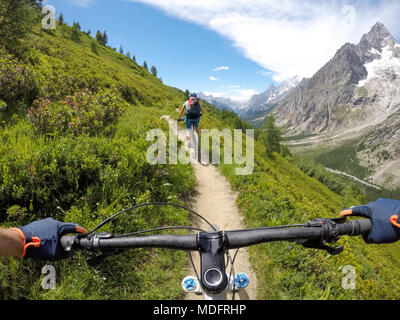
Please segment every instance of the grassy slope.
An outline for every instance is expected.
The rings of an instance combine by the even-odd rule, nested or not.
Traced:
[[[165,86],[158,80],[128,59],[107,48],[99,47],[97,56],[90,50],[91,38],[83,35],[79,44],[68,39],[68,27],[57,29],[55,35],[42,34],[34,36],[35,47],[30,54],[35,69],[39,71],[38,79],[42,79],[41,93],[63,97],[83,76],[85,85],[89,84],[94,88],[117,84],[131,103],[131,107],[116,127],[116,134],[110,138],[95,137],[81,139],[89,146],[94,144],[107,145],[117,153],[106,153],[107,157],[120,155],[119,164],[134,161],[132,165],[126,165],[127,170],[133,165],[137,172],[139,186],[134,185],[134,191],[126,190],[119,182],[124,172],[112,171],[118,178],[106,180],[101,189],[100,203],[93,212],[88,203],[78,202],[67,211],[64,219],[74,221],[89,228],[105,217],[125,206],[135,197],[137,201],[152,200],[155,196],[173,201],[193,189],[190,166],[162,166],[158,168],[148,168],[143,160],[149,143],[144,140],[146,131],[155,127],[167,128],[158,118],[164,113],[176,117],[175,107],[183,102],[183,94],[179,90]],[[343,239],[340,243],[345,245],[345,252],[339,256],[330,257],[323,253],[284,243],[265,244],[250,248],[251,258],[258,276],[259,298],[264,299],[330,299],[351,298],[362,299],[385,298],[398,298],[399,287],[398,283],[399,247],[395,245],[367,246],[359,239]],[[182,270],[187,261],[183,253],[161,250],[137,250],[134,255],[126,254],[112,258],[96,268],[88,268],[81,253],[71,260],[56,263],[57,287],[56,291],[43,291],[40,285],[42,263],[12,259],[0,259],[0,297],[11,298],[58,299],[62,298],[85,299],[175,299],[181,297],[180,281],[184,275]],[[251,176],[235,176],[234,166],[220,165],[222,173],[227,176],[235,190],[239,192],[238,204],[248,227],[304,222],[312,217],[334,217],[340,209],[355,203],[334,193],[317,181],[307,176],[288,161],[277,155],[275,159],[265,159],[263,146],[256,144],[255,171]],[[12,149],[24,159],[36,151],[46,147],[46,139],[36,139],[32,127],[22,119],[3,127],[1,134],[4,138],[3,152]],[[134,220],[128,215],[115,225],[113,230],[135,230],[167,223],[187,223],[186,213],[168,209],[149,210],[136,214]],[[343,290],[341,283],[343,276],[339,268],[344,265],[356,266],[357,278],[357,290]],[[218,110],[206,104],[207,113],[201,124],[203,128],[226,128],[225,124],[218,120]],[[132,181],[126,181],[126,188],[132,187]],[[11,225],[13,221],[3,224]]]
[[[32,37],[27,59],[33,66],[39,86],[39,96],[56,101],[88,87],[94,92],[115,85],[130,104],[126,113],[115,127],[115,134],[111,137],[99,135],[74,137],[67,135],[52,140],[38,135],[30,123],[26,122],[24,115],[10,119],[0,130],[2,143],[0,159],[2,163],[1,182],[5,184],[7,179],[18,188],[23,197],[29,197],[29,192],[22,186],[29,171],[29,166],[49,176],[46,181],[38,174],[31,193],[40,198],[39,191],[48,204],[48,208],[23,206],[23,201],[14,192],[0,218],[2,226],[13,226],[26,223],[37,218],[48,216],[67,221],[73,221],[89,229],[111,214],[133,203],[156,200],[176,202],[193,188],[192,171],[190,166],[149,166],[146,161],[146,151],[149,145],[146,139],[146,131],[156,127],[167,129],[166,124],[159,119],[166,109],[171,110],[183,100],[183,92],[165,85],[131,60],[107,48],[98,45],[98,55],[90,51],[92,39],[82,33],[79,44],[69,39],[70,27],[64,26],[51,35],[38,30]],[[92,268],[87,266],[85,260],[86,255],[79,253],[71,260],[54,263],[57,274],[57,289],[48,291],[41,288],[41,269],[45,262],[4,258],[0,259],[0,298],[59,299],[176,299],[182,297],[180,282],[185,275],[183,271],[188,259],[184,253],[161,250],[138,250],[133,254],[125,254],[112,258],[102,265]],[[111,226],[105,226],[104,231],[122,232],[140,230],[163,225],[188,225],[187,213],[179,210],[149,208],[136,213],[127,213]],[[63,160],[72,173],[78,172],[75,184],[82,197],[78,198],[71,191],[71,200],[63,202],[60,182],[63,177],[54,163]],[[86,166],[94,176],[91,182],[90,177],[79,176]],[[57,209],[58,204],[64,209],[65,215]],[[45,163],[43,155],[49,157],[49,163]],[[89,186],[82,186],[87,181]]]

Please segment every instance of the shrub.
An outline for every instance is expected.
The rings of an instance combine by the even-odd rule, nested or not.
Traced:
[[[51,135],[57,134],[72,133],[72,135],[106,133],[109,131],[109,125],[113,123],[126,109],[127,105],[125,101],[117,95],[113,89],[106,89],[94,94],[88,89],[78,92],[72,96],[68,96],[63,100],[56,102],[52,102],[48,99],[41,98],[35,101],[32,108],[29,109],[27,115],[28,119],[37,129],[39,133]]]
[[[32,70],[29,66],[23,64],[11,55],[0,49],[0,111],[11,113],[21,111],[22,107],[30,103],[35,99],[37,92],[36,84],[34,78],[34,74]]]

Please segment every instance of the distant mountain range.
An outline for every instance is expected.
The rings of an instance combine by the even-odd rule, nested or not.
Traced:
[[[247,121],[255,126],[259,126],[264,122],[266,117],[269,113],[278,103],[284,99],[298,86],[302,79],[297,76],[283,82],[278,86],[272,84],[267,88],[268,89],[260,94],[253,95],[248,102],[239,106],[236,111],[240,117]]]
[[[351,139],[357,141],[354,147],[357,152],[357,159],[361,165],[370,168],[373,172],[370,177],[371,181],[387,187],[398,187],[400,182],[400,75],[400,45],[382,23],[377,22],[368,33],[363,36],[357,45],[347,43],[340,48],[329,62],[325,65],[310,79],[305,79],[286,97],[278,103],[272,111],[279,125],[285,130],[287,136],[313,136],[302,140],[297,138],[293,145],[299,146],[302,142],[305,149],[309,144],[314,148],[334,144]]]
[[[197,94],[199,98],[206,101],[211,104],[212,104],[220,110],[225,109],[227,110],[236,112],[235,110],[240,106],[241,102],[237,101],[235,101],[229,98],[215,97],[211,95],[207,95],[201,92]]]
[[[272,84],[262,93],[254,95],[246,102],[235,101],[228,98],[214,97],[211,95],[206,95],[201,92],[197,95],[202,99],[212,104],[221,110],[224,109],[233,111],[239,115],[243,119],[256,126],[260,124],[264,121],[266,116],[277,104],[279,102],[288,96],[296,86],[301,82],[301,78],[297,76],[283,82],[278,87]]]

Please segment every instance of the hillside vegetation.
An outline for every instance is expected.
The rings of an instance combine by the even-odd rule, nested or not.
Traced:
[[[146,159],[147,148],[153,143],[146,140],[148,130],[159,127],[168,133],[167,123],[159,119],[164,113],[176,118],[176,109],[186,98],[184,92],[164,85],[159,79],[128,57],[116,52],[86,34],[66,25],[59,25],[55,31],[43,31],[37,23],[32,25],[32,33],[25,40],[23,53],[4,48],[0,52],[0,103],[1,107],[0,150],[0,222],[3,227],[18,226],[46,217],[75,222],[90,230],[105,218],[123,208],[150,201],[182,203],[195,187],[191,165],[150,165]],[[344,253],[333,257],[321,252],[286,243],[274,243],[255,246],[250,249],[251,259],[258,277],[259,299],[399,299],[398,268],[400,257],[399,245],[367,246],[360,238],[339,240],[345,247]],[[0,299],[180,299],[183,295],[180,285],[188,259],[184,252],[145,249],[132,251],[107,259],[100,266],[90,267],[85,263],[86,253],[79,252],[71,259],[54,263],[57,274],[56,290],[43,290],[41,268],[48,263],[15,258],[0,258]],[[305,222],[313,217],[335,217],[341,209],[365,201],[358,193],[333,191],[319,181],[304,174],[289,157],[266,149],[265,144],[255,141],[255,167],[252,175],[235,176],[236,165],[220,165],[221,172],[227,177],[238,194],[238,205],[248,227],[256,227]],[[186,212],[175,208],[150,207],[134,212],[128,212],[101,230],[117,233],[129,232],[167,225],[189,225],[190,220]],[[234,114],[222,112],[204,102],[206,113],[201,122],[202,129],[247,128]],[[344,290],[341,285],[343,274],[340,267],[350,264],[356,268],[357,290]]]
[[[168,131],[167,125],[160,118],[165,109],[171,110],[185,101],[182,91],[162,85],[161,81],[130,59],[96,42],[97,54],[92,51],[93,38],[79,31],[79,40],[71,40],[72,27],[58,25],[55,31],[43,31],[34,23],[33,32],[25,42],[23,54],[15,56],[4,49],[0,50],[0,100],[2,104],[0,136],[1,141],[0,154],[0,223],[5,227],[23,225],[40,218],[51,217],[64,221],[71,221],[90,229],[112,214],[133,204],[151,201],[172,201],[177,203],[194,188],[191,166],[167,165],[153,166],[147,163],[146,153],[149,143],[146,139],[147,130],[157,127]],[[175,299],[182,296],[180,281],[188,259],[184,253],[158,250],[138,250],[133,254],[122,254],[94,268],[87,267],[84,254],[79,253],[70,260],[54,263],[57,274],[57,289],[48,291],[41,288],[41,269],[47,263],[13,258],[0,258],[0,299],[153,299]],[[176,209],[150,208],[125,214],[113,224],[105,226],[102,230],[119,233],[136,231],[163,225],[189,225],[187,213]]]

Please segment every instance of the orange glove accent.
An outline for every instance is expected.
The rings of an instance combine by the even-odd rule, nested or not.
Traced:
[[[39,247],[41,243],[41,240],[37,237],[32,237],[32,242],[26,244],[26,240],[23,232],[18,228],[11,228],[11,230],[19,231],[18,232],[22,238],[23,244],[23,249],[22,253],[19,257],[19,258],[23,258],[24,257],[26,253],[26,249],[31,246],[35,247]]]
[[[393,225],[399,228],[400,228],[400,225],[397,221],[399,216],[397,215],[393,215],[390,217],[390,221],[392,224]]]
[[[341,212],[340,211],[340,216],[345,216],[353,214],[352,213],[352,209],[347,209],[349,210],[345,210]]]

